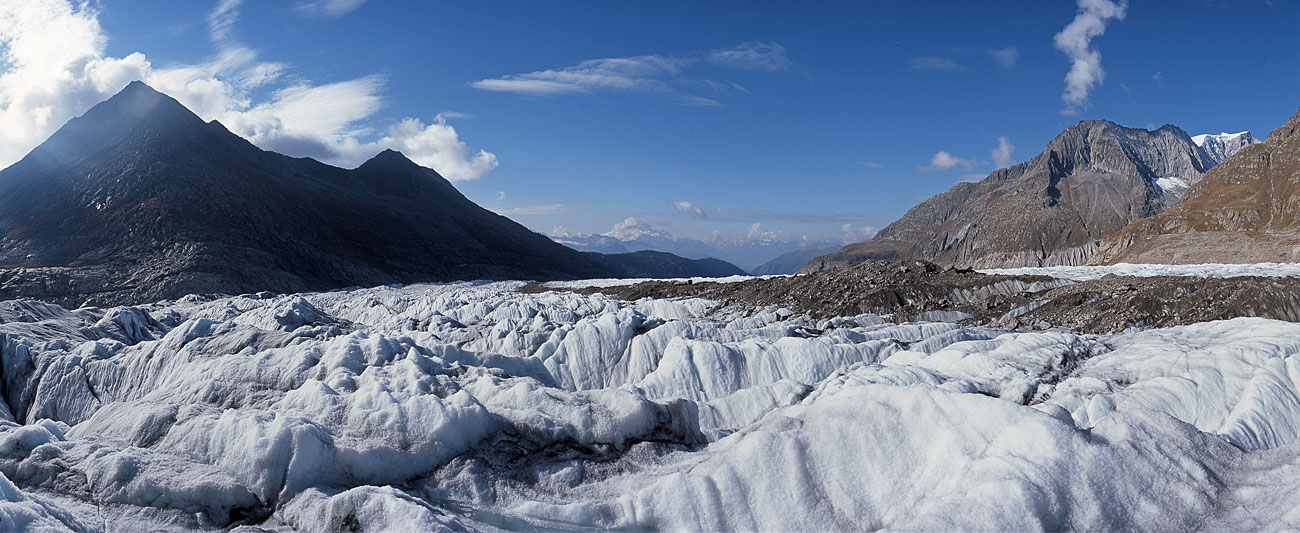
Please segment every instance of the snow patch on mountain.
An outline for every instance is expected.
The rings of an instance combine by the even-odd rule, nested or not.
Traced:
[[[1245,147],[1260,142],[1252,137],[1249,131],[1235,133],[1203,134],[1190,137],[1197,146],[1202,148],[1209,154],[1216,164],[1233,155]]]

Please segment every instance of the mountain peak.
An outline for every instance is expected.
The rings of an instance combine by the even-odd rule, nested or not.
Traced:
[[[390,148],[380,152],[362,164],[361,167],[407,168],[407,167],[424,168],[410,159],[401,152]]]
[[[50,163],[74,161],[120,141],[142,124],[148,121],[150,129],[167,131],[162,137],[177,137],[186,132],[199,131],[206,125],[204,121],[176,100],[138,80],[132,82],[112,97],[96,105],[82,115],[68,122],[32,153]]]

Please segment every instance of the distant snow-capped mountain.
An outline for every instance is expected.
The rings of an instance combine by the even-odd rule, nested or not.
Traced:
[[[1192,141],[1206,151],[1206,153],[1214,159],[1216,164],[1233,155],[1246,146],[1259,143],[1259,141],[1253,138],[1249,131],[1245,131],[1237,133],[1202,134],[1191,137]]]

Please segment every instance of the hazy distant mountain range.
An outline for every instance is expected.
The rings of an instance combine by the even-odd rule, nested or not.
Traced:
[[[918,258],[967,267],[1003,267],[1085,264],[1102,241],[1138,219],[1159,213],[1171,206],[1212,167],[1253,140],[1246,134],[1198,136],[1199,142],[1171,124],[1152,131],[1124,127],[1108,121],[1082,121],[1062,132],[1031,160],[996,171],[978,183],[961,183],[920,203],[868,241],[850,245],[809,262],[803,269],[815,270],[872,259]]]
[[[646,250],[667,252],[690,259],[715,258],[732,263],[752,273],[773,274],[784,274],[793,273],[809,259],[818,255],[809,253],[815,250],[839,249],[847,240],[826,238],[814,239],[805,237],[789,238],[759,233],[741,238],[718,238],[707,240],[678,237],[662,229],[654,227],[635,218],[628,218],[604,234],[571,234],[551,235],[555,241],[577,250],[605,253],[622,253]],[[791,268],[776,268],[775,264],[767,264],[779,257],[793,252],[803,252],[808,258]]]
[[[71,305],[152,301],[195,293],[294,292],[424,281],[706,275],[739,270],[662,255],[607,258],[580,254],[466,199],[445,178],[388,149],[352,171],[262,150],[213,121],[205,122],[173,99],[136,81],[115,96],[71,121],[19,162],[0,172],[0,299],[35,298]]]

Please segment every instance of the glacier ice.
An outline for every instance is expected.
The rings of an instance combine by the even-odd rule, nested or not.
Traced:
[[[185,530],[190,529],[336,530],[651,529],[689,530],[1030,529],[1285,529],[1300,525],[1300,325],[1255,317],[1101,336],[1052,331],[1018,333],[940,322],[893,323],[871,315],[815,320],[781,308],[755,308],[700,299],[620,301],[596,294],[514,292],[523,282],[396,285],[301,295],[196,296],[135,307],[66,309],[30,301],[0,302],[0,523],[37,531]],[[1188,275],[1231,275],[1234,271],[1204,267]]]

